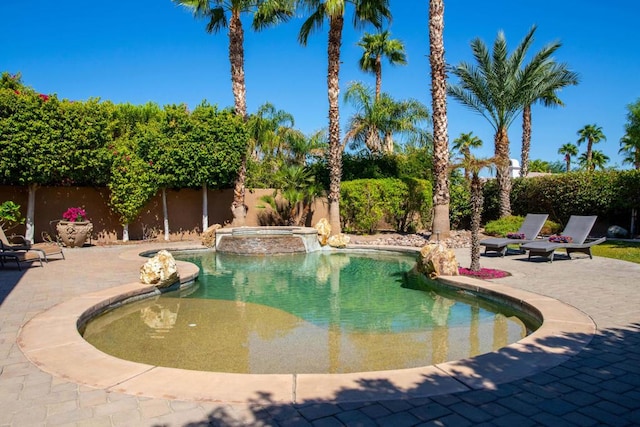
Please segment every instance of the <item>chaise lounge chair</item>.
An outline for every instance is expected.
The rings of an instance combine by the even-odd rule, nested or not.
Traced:
[[[522,239],[510,238],[491,238],[483,239],[480,243],[480,245],[485,247],[485,254],[488,252],[496,252],[500,254],[500,256],[505,256],[508,249],[508,245],[513,244],[523,245],[522,244],[534,241],[542,228],[548,216],[547,214],[527,214],[523,223],[516,234],[522,236]]]
[[[2,245],[3,252],[14,251],[34,251],[38,253],[41,258],[48,262],[50,256],[59,255],[65,260],[65,256],[63,252],[62,247],[55,243],[39,243],[33,244],[22,236],[18,235],[12,237],[12,240],[16,240],[19,242],[11,242],[4,232],[1,226],[0,229],[0,242]]]
[[[10,260],[15,261],[17,265],[19,270],[22,270],[20,263],[23,262],[39,262],[41,267],[43,266],[41,252],[28,250],[18,250],[7,248],[0,239],[0,267],[4,268],[6,261]]]
[[[571,259],[571,253],[578,252],[587,254],[592,260],[591,247],[605,241],[606,237],[587,241],[587,237],[592,228],[598,216],[580,216],[572,215],[569,220],[559,239],[555,240],[568,240],[564,242],[539,241],[523,244],[521,248],[529,252],[528,260],[533,256],[546,257],[549,262],[553,261],[555,251],[559,249],[565,249],[569,259]]]

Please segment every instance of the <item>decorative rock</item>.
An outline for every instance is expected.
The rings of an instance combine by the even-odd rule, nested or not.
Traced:
[[[216,230],[217,230],[223,227],[219,224],[213,224],[204,231],[201,236],[202,245],[210,248],[215,246],[216,240]]]
[[[168,287],[175,283],[179,278],[176,262],[171,253],[165,250],[160,250],[155,256],[150,259],[141,267],[140,274],[140,281],[145,284],[153,284],[159,289]]]
[[[608,227],[606,236],[609,238],[624,238],[628,237],[629,233],[626,229],[620,226],[615,225],[611,225],[613,226]]]
[[[331,247],[340,248],[344,248],[350,241],[350,237],[344,234],[340,233],[340,234],[335,235],[328,238],[328,243]]]
[[[434,279],[440,276],[458,276],[458,263],[456,259],[455,254],[451,249],[447,249],[443,244],[428,244],[421,249],[417,265],[418,270],[432,279]]]
[[[318,232],[318,239],[321,246],[325,246],[328,242],[329,237],[331,232],[331,226],[326,218],[322,218],[315,226],[315,227]]]

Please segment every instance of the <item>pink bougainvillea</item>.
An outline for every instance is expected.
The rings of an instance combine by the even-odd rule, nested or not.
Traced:
[[[483,268],[478,271],[473,271],[467,268],[459,267],[459,274],[463,276],[473,277],[481,279],[496,279],[503,278],[510,275],[508,272],[500,270]]]
[[[72,222],[85,221],[87,217],[86,211],[79,207],[69,207],[67,211],[63,213],[62,217],[66,220]]]

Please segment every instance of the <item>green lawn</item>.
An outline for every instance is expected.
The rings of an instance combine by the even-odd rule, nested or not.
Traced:
[[[603,243],[592,247],[592,254],[595,256],[607,257],[636,263],[640,263],[640,243],[635,242],[611,241],[607,241]]]

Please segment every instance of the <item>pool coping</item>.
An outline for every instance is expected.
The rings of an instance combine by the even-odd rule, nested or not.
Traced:
[[[533,308],[544,318],[541,327],[532,334],[497,351],[469,358],[416,368],[343,374],[242,374],[207,372],[162,367],[127,361],[105,354],[84,340],[77,329],[79,320],[112,304],[156,292],[155,287],[134,282],[78,296],[54,306],[32,318],[21,328],[17,341],[20,349],[31,362],[47,373],[85,386],[144,397],[193,401],[244,403],[259,401],[266,396],[273,402],[290,403],[386,400],[410,397],[423,397],[482,389],[492,389],[499,385],[541,372],[562,363],[581,351],[590,342],[596,331],[595,323],[587,314],[565,303],[549,297],[491,282],[460,276],[442,278],[445,284],[489,295],[504,295],[513,303]],[[182,281],[187,282],[197,277],[198,269],[194,264],[177,261]],[[349,245],[353,249],[417,252],[417,248],[360,245]],[[143,260],[136,249],[119,254],[122,258]]]

